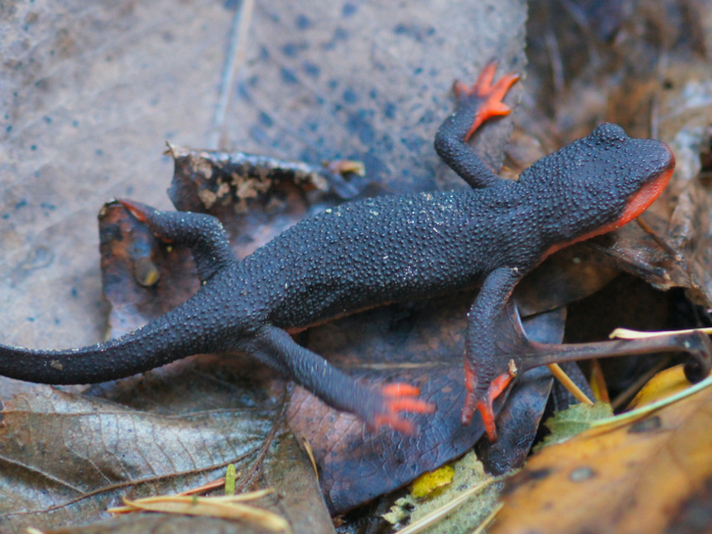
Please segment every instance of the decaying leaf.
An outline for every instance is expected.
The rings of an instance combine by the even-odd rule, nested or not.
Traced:
[[[235,463],[242,476],[250,470],[273,426],[278,423],[279,404],[256,388],[259,373],[254,373],[249,388],[230,368],[213,359],[201,361],[194,359],[187,365],[176,365],[160,374],[150,373],[139,380],[126,380],[112,386],[97,386],[92,392],[112,400],[66,393],[46,386],[36,386],[34,393],[6,401],[0,428],[0,454],[4,463],[0,505],[0,531],[12,532],[28,525],[45,528],[66,526],[68,515],[74,524],[83,524],[109,516],[103,511],[126,495],[131,499],[158,494],[171,494],[209,482],[223,475],[226,464]],[[323,524],[331,526],[309,461],[288,434],[282,437],[278,434],[280,447],[268,447],[267,462],[285,448],[291,447],[280,460],[282,467],[290,472],[291,480],[281,482],[274,477],[268,479],[271,486],[281,492],[300,487],[299,498],[309,500],[309,506],[294,507],[291,500],[283,500],[274,511],[288,518],[292,525],[310,524],[319,533]]]
[[[204,150],[195,150],[169,145],[168,155],[174,159],[174,176],[168,193],[177,209],[210,214],[219,218],[227,229],[235,252],[241,259],[303,218],[357,195],[365,186],[368,179],[360,177],[358,173],[364,173],[363,164],[343,159],[317,166],[301,162],[289,161],[238,152],[232,153]],[[336,170],[340,168],[346,169],[344,177]]]
[[[462,458],[452,463],[454,474],[452,482],[427,497],[419,498],[411,494],[396,501],[390,512],[384,516],[387,521],[400,527],[410,525],[405,531],[420,532],[431,534],[453,534],[470,532],[480,524],[497,504],[497,498],[502,486],[501,482],[485,473],[483,467],[474,453],[470,452]],[[424,522],[429,523],[416,528],[416,524],[420,525]]]

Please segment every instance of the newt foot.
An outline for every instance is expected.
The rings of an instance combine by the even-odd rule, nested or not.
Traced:
[[[117,202],[125,207],[138,221],[142,222],[146,222],[152,212],[157,211],[153,208],[138,202],[124,199],[116,199]]]
[[[511,111],[510,107],[501,101],[515,82],[519,80],[519,74],[511,73],[505,75],[492,86],[492,82],[497,66],[497,61],[492,59],[484,68],[471,88],[462,82],[456,81],[454,87],[458,100],[475,99],[481,100],[478,106],[475,118],[465,137],[466,142],[482,123],[494,116],[508,115]]]
[[[401,417],[399,412],[422,413],[432,413],[435,409],[434,405],[417,398],[420,394],[420,389],[412,385],[400,383],[392,383],[383,386],[380,392],[383,397],[383,403],[384,411],[376,414],[372,417],[372,426],[377,429],[384,425],[388,426],[399,432],[409,435],[415,435],[417,428],[413,423]]]
[[[493,410],[493,401],[505,390],[512,380],[517,374],[517,369],[512,360],[510,360],[508,371],[501,374],[493,380],[485,391],[483,396],[478,390],[476,376],[468,361],[465,365],[467,395],[465,405],[462,412],[461,421],[464,425],[469,424],[475,411],[479,411],[483,421],[489,440],[494,443],[497,439],[497,433],[495,420],[495,416]]]
[[[136,220],[147,225],[159,239],[165,243],[169,244],[175,241],[157,232],[156,225],[157,215],[160,212],[154,208],[139,202],[123,199],[115,199],[119,204],[123,205]]]

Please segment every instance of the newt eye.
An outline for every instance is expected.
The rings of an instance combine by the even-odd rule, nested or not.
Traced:
[[[625,132],[620,126],[610,123],[603,123],[594,130],[593,134],[602,141],[606,143],[616,143],[623,142],[628,139],[628,137]]]

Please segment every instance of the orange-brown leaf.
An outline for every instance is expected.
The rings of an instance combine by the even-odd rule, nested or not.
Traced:
[[[592,533],[661,532],[679,521],[685,509],[685,503],[696,498],[712,480],[712,388],[708,387],[631,424],[612,429],[592,429],[562,444],[547,448],[531,459],[526,468],[512,479],[505,490],[505,503],[492,532],[499,534],[511,532],[588,532]]]

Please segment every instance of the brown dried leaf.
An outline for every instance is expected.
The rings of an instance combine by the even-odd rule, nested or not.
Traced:
[[[107,517],[106,508],[121,504],[121,498],[174,494],[224,476],[227,463],[236,463],[238,480],[250,470],[273,425],[279,423],[280,406],[258,387],[259,373],[253,373],[250,383],[236,375],[237,362],[195,358],[157,373],[149,373],[139,380],[125,380],[113,385],[97,386],[93,392],[111,400],[65,393],[46,386],[36,386],[33,396],[25,395],[6,402],[0,432],[0,453],[6,466],[3,470],[3,505],[0,514],[0,531],[13,532],[27,525],[45,528],[64,526],[68,524],[83,524]],[[272,511],[288,519],[295,532],[330,532],[332,527],[311,464],[289,433],[279,437],[277,446],[268,448],[265,476],[253,482],[260,487],[270,486],[280,493],[288,494],[299,487],[299,495],[273,502]],[[272,474],[275,461],[289,476],[288,481]]]
[[[168,192],[177,210],[207,213],[219,218],[228,231],[233,248],[239,258],[243,258],[278,235],[290,226],[309,215],[335,205],[345,196],[353,197],[366,181],[351,173],[349,181],[324,166],[317,166],[236,152],[201,151],[171,146],[169,152],[174,159],[174,177]]]
[[[276,408],[255,409],[248,394],[238,394],[235,387],[224,387],[222,392],[215,391],[214,380],[196,377],[194,372],[172,374],[170,383],[148,379],[138,387],[132,388],[132,400],[145,409],[137,409],[129,405],[67,393],[45,386],[35,386],[32,396],[23,395],[6,402],[2,415],[0,449],[5,467],[3,471],[3,504],[0,519],[0,529],[8,533],[26,525],[47,528],[65,525],[86,523],[107,516],[103,511],[109,506],[119,504],[123,495],[134,497],[155,494],[175,493],[220,477],[228,463],[236,463],[244,470],[274,422]],[[159,411],[147,411],[147,399],[142,398],[143,388],[156,393],[180,387],[185,398],[204,394],[203,405],[170,407],[170,394]]]

